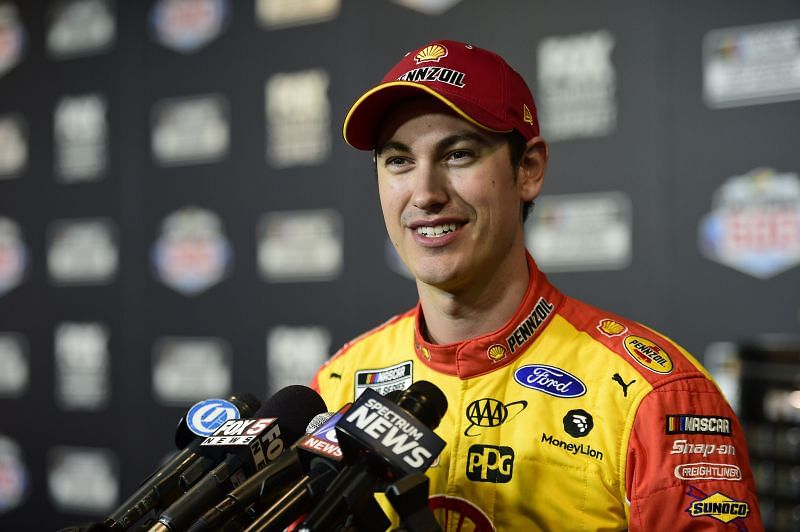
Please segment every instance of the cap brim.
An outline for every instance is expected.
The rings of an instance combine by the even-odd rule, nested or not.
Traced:
[[[430,95],[443,103],[464,119],[480,128],[497,133],[503,133],[511,131],[510,129],[495,129],[490,126],[497,118],[487,114],[478,107],[471,115],[462,108],[470,105],[468,101],[458,102],[458,98],[441,94],[429,86],[417,83],[405,81],[395,81],[381,84],[364,93],[351,107],[344,121],[343,128],[343,136],[346,142],[357,149],[366,150],[371,150],[375,149],[378,128],[383,118],[392,106],[402,101],[424,94]],[[475,118],[472,117],[480,114],[486,115]]]

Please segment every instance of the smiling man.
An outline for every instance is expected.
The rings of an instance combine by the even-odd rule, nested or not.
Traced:
[[[423,379],[434,383],[446,393],[450,407],[436,432],[448,443],[437,462],[429,469],[431,509],[446,530],[608,530],[762,529],[743,430],[732,410],[700,364],[678,345],[647,327],[565,296],[550,284],[524,246],[524,219],[542,188],[547,164],[547,147],[539,132],[534,100],[524,80],[500,56],[469,44],[438,40],[410,52],[352,106],[344,124],[344,139],[355,148],[374,151],[380,201],[388,234],[400,257],[415,277],[419,298],[417,306],[347,344],[320,370],[314,382],[329,407],[340,407],[370,387],[384,394]]]

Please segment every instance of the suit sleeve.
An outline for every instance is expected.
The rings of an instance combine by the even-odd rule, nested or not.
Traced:
[[[713,383],[702,376],[671,381],[652,390],[642,401],[636,413],[628,445],[625,478],[627,497],[630,504],[630,531],[635,532],[662,530],[732,530],[756,532],[763,530],[747,448],[745,435],[738,420],[727,402]]]

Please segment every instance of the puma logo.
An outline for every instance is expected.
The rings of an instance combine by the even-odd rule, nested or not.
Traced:
[[[611,379],[616,382],[621,386],[624,396],[627,397],[627,393],[628,387],[632,384],[636,382],[636,380],[633,380],[628,383],[625,383],[622,378],[618,373],[615,373]]]
[[[333,378],[341,380],[342,377],[341,374],[331,372],[328,378],[335,379]]]

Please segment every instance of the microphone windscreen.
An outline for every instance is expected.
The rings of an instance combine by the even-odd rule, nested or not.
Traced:
[[[306,434],[311,434],[313,433],[333,416],[336,412],[325,412],[316,415],[307,425],[305,431]]]
[[[415,382],[400,394],[395,401],[399,406],[421,421],[426,426],[433,430],[438,426],[447,409],[448,405],[447,398],[440,388],[428,381],[421,380]]]
[[[318,393],[308,387],[300,385],[290,385],[278,391],[270,397],[253,417],[277,417],[281,430],[287,441],[293,442],[303,436],[311,419],[318,414],[326,412],[327,408],[323,400]]]

